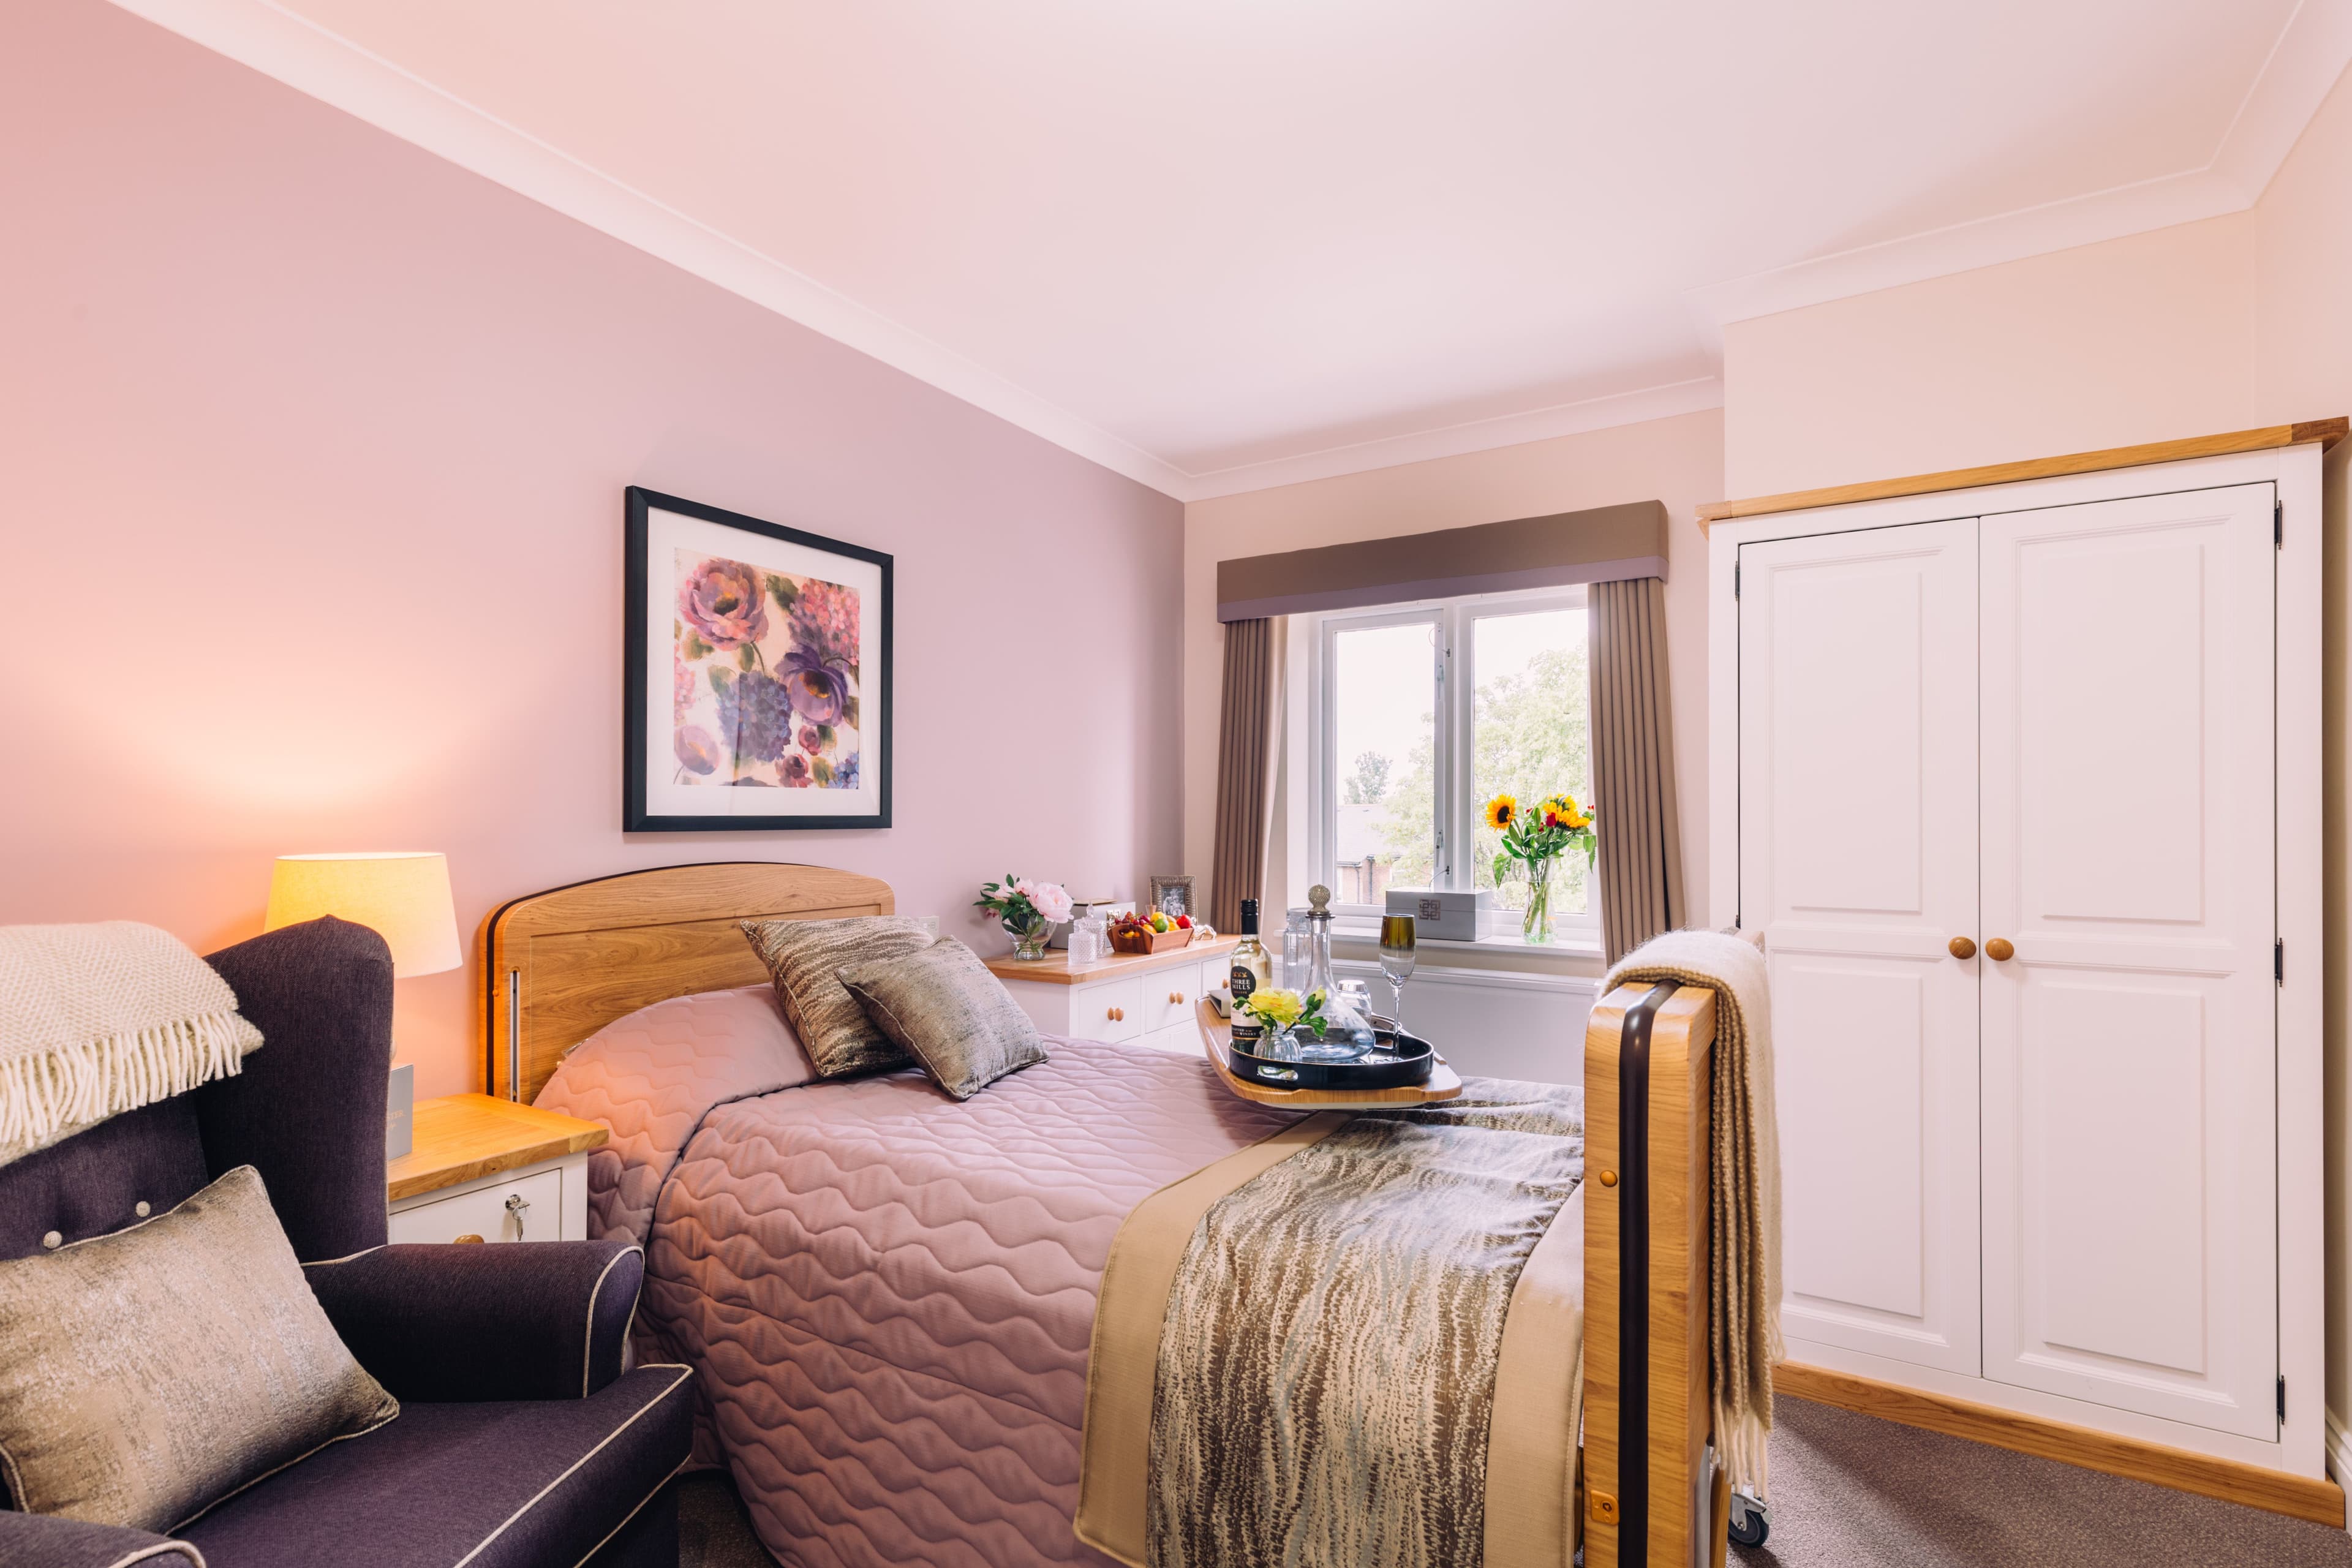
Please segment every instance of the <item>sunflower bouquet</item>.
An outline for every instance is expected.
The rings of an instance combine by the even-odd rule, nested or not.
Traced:
[[[1529,942],[1548,942],[1551,936],[1549,900],[1551,865],[1572,847],[1580,847],[1589,866],[1595,855],[1594,807],[1582,805],[1564,792],[1545,798],[1527,809],[1509,793],[1497,794],[1485,805],[1485,821],[1502,835],[1493,867],[1496,884],[1506,881],[1513,859],[1525,864],[1530,897],[1523,922],[1523,934]]]

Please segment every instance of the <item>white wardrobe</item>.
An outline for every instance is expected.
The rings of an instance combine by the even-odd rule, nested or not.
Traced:
[[[1786,1237],[1784,1322],[1792,1361],[2305,1476],[2323,1475],[2320,748],[2320,445],[2312,440],[2257,450],[1718,521],[1710,528],[1713,918],[1761,935],[1773,988]]]

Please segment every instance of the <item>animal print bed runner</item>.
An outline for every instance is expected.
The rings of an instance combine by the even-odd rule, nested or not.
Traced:
[[[1191,1235],[1168,1299],[1153,1380],[1147,1503],[1150,1568],[1335,1568],[1377,1563],[1397,1568],[1465,1568],[1486,1560],[1490,1438],[1507,1320],[1523,1270],[1582,1180],[1583,1121],[1580,1092],[1553,1086],[1488,1082],[1480,1100],[1358,1115],[1213,1203]],[[1572,1493],[1573,1426],[1559,1489]],[[1562,1399],[1546,1425],[1570,1420]]]

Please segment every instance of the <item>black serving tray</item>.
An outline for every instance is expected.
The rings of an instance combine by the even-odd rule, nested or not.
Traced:
[[[1228,1067],[1233,1075],[1244,1082],[1267,1089],[1356,1092],[1415,1086],[1429,1082],[1436,1058],[1435,1048],[1424,1039],[1397,1028],[1391,1021],[1375,1016],[1371,1021],[1383,1054],[1395,1053],[1387,1061],[1301,1062],[1262,1058],[1228,1044]]]

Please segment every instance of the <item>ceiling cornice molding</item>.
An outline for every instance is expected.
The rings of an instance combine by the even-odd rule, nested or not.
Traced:
[[[122,8],[828,337],[1106,468],[1181,500],[1188,479],[1181,470],[922,335],[566,154],[383,58],[265,0],[113,0]]]
[[[1188,500],[1202,500],[1518,445],[1721,407],[1724,402],[1723,382],[1712,375],[1538,409],[1188,476]]]
[[[1180,500],[1202,500],[1540,440],[1723,405],[1723,384],[1716,375],[1195,474],[1112,434],[919,332],[618,181],[270,0],[111,0],[117,5],[729,291],[759,304],[1086,458]],[[1701,342],[1719,365],[1725,323],[2246,209],[2256,201],[2352,58],[2352,0],[2301,0],[2207,167],[1687,289],[1682,298]]]
[[[2352,0],[2303,0],[2280,34],[2207,166],[1811,259],[1687,290],[1684,298],[1704,342],[1719,357],[1724,326],[1732,322],[2245,210],[2255,204],[2352,58]]]

